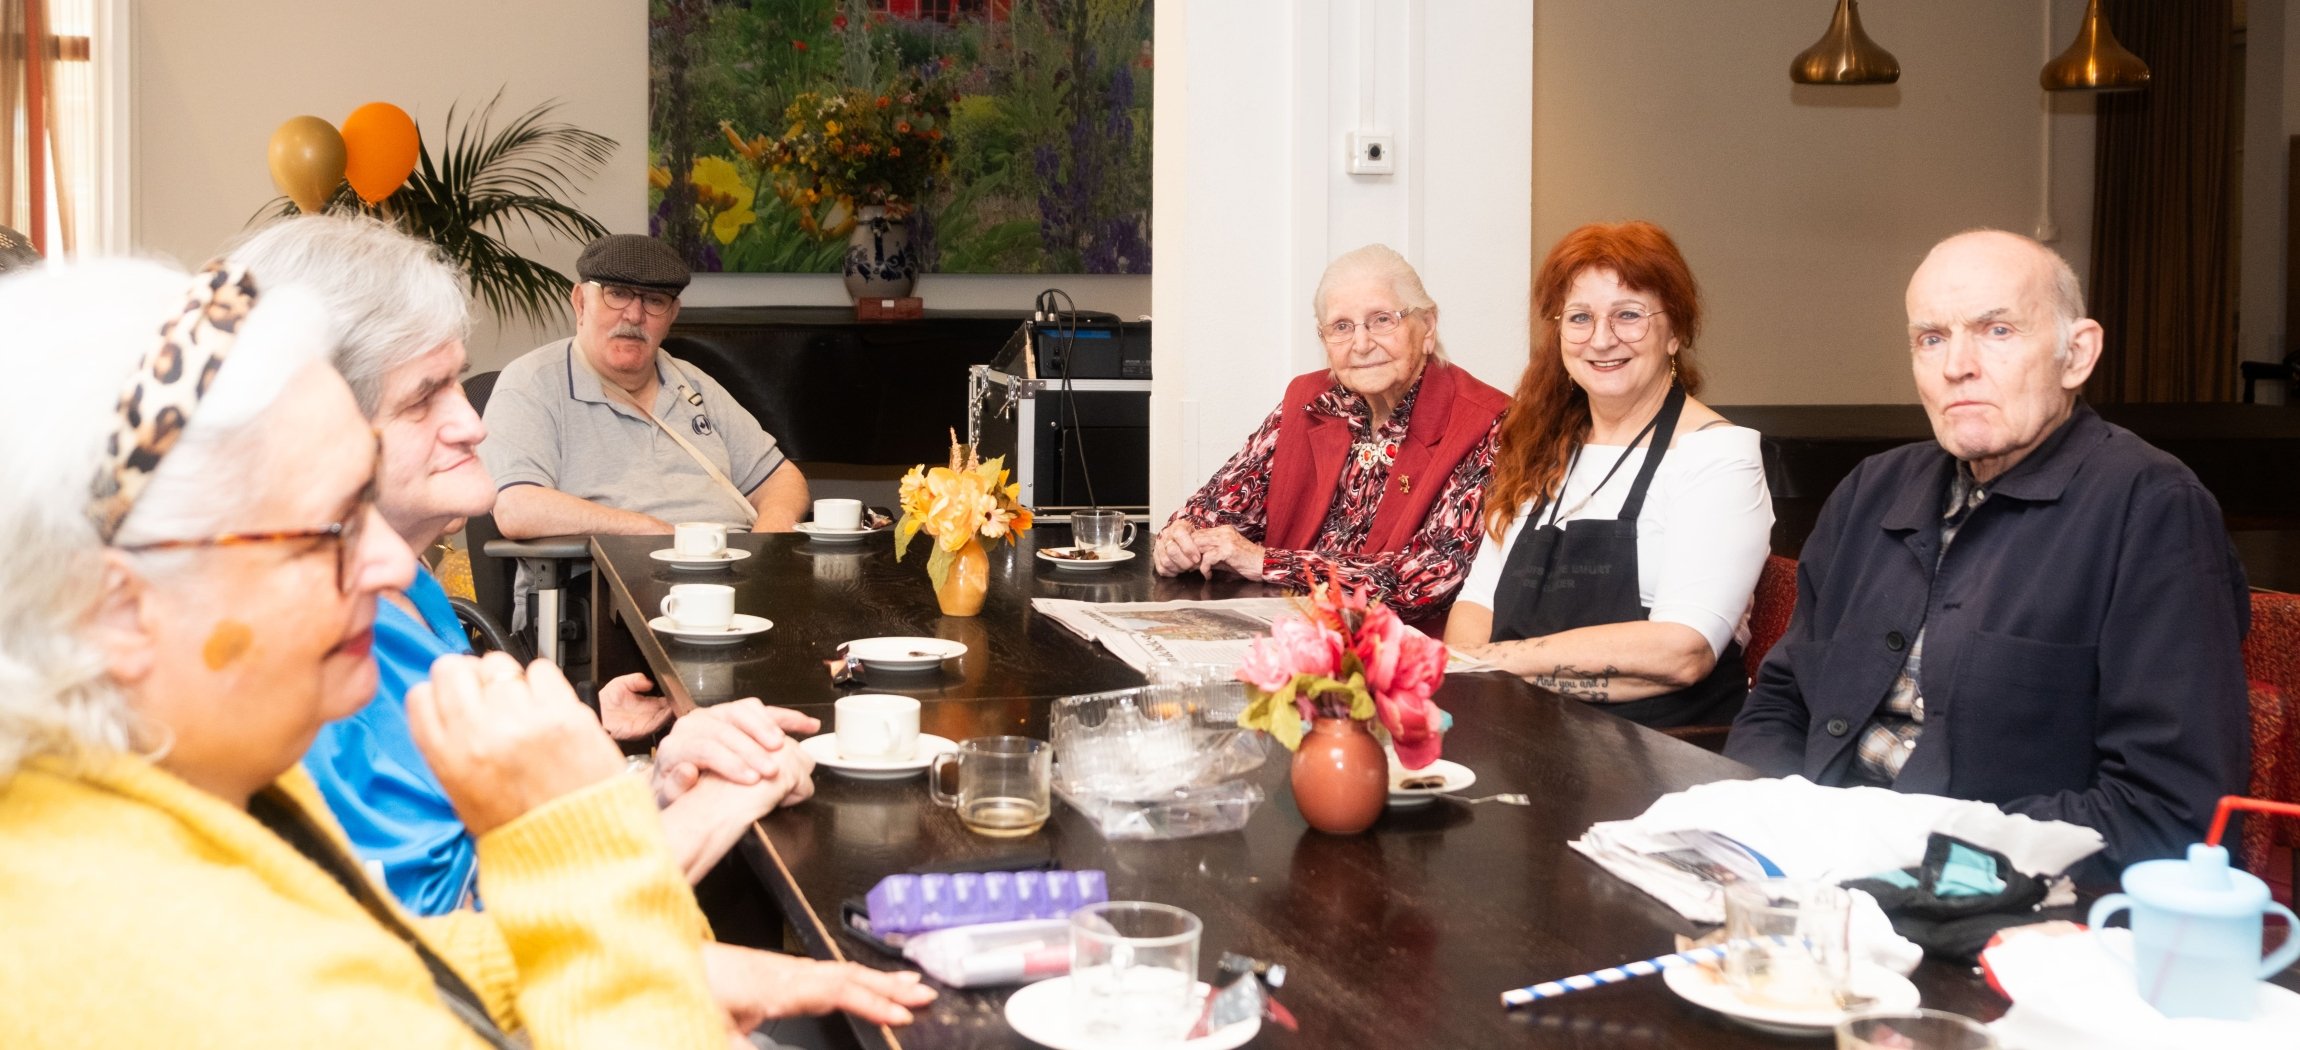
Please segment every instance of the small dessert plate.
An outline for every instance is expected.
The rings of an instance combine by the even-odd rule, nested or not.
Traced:
[[[956,742],[940,736],[922,733],[917,737],[913,756],[901,760],[885,759],[867,760],[846,758],[839,753],[835,733],[820,733],[799,741],[800,747],[820,767],[830,769],[848,777],[869,780],[889,780],[907,778],[926,770],[937,756],[958,749]]]
[[[1110,1044],[1088,1033],[1076,1014],[1070,977],[1062,976],[1040,981],[1017,990],[1007,1000],[1004,1012],[1006,1021],[1017,1034],[1052,1050],[1105,1050]],[[1200,1037],[1156,1044],[1176,1050],[1231,1050],[1252,1040],[1261,1028],[1261,1019],[1258,1015],[1234,1023]],[[1209,988],[1201,981],[1193,994],[1196,1006],[1201,1008]]]
[[[663,549],[650,552],[650,557],[657,561],[666,563],[677,569],[698,570],[709,570],[721,568],[751,557],[751,551],[730,547],[712,555],[684,555],[673,549]]]
[[[858,541],[873,535],[887,531],[887,527],[871,528],[837,529],[821,526],[811,522],[799,522],[793,527],[796,531],[807,536],[813,540],[824,542],[849,542]]]
[[[1429,805],[1439,795],[1463,790],[1475,783],[1477,777],[1468,767],[1448,760],[1438,759],[1420,770],[1408,770],[1399,763],[1392,751],[1389,755],[1389,783],[1388,806],[1392,808],[1409,808]],[[1419,783],[1433,778],[1442,782],[1435,784]],[[1419,786],[1406,786],[1412,782]]]
[[[657,616],[648,621],[649,627],[657,632],[687,643],[702,645],[730,644],[766,631],[773,626],[772,621],[762,617],[738,613],[733,615],[730,625],[724,628],[699,628],[684,627],[668,616]]]
[[[860,662],[867,668],[885,671],[921,671],[938,669],[943,661],[964,655],[969,650],[965,644],[941,638],[904,636],[867,638],[844,643],[842,647],[847,656]]]
[[[1778,1035],[1809,1037],[1829,1034],[1839,1022],[1857,1012],[1898,1012],[1916,1009],[1920,1004],[1920,992],[1908,979],[1874,962],[1855,963],[1851,976],[1851,992],[1870,999],[1855,1010],[1827,1008],[1793,1009],[1767,1004],[1754,1004],[1743,999],[1716,966],[1684,965],[1665,969],[1663,977],[1670,990],[1688,1001],[1724,1015],[1751,1028]]]
[[[1062,569],[1080,571],[1097,571],[1106,570],[1133,559],[1136,554],[1127,550],[1103,552],[1092,558],[1065,557],[1081,550],[1072,546],[1037,550],[1036,558]]]

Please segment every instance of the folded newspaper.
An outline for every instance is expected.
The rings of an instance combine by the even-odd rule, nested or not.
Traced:
[[[1723,922],[1723,886],[1732,881],[1780,876],[1840,881],[1921,864],[1930,833],[1939,831],[2005,854],[2017,869],[2036,876],[2053,876],[2104,846],[2094,828],[2006,813],[1986,803],[1866,787],[1824,788],[1799,776],[1777,779],[1715,782],[1664,796],[1638,818],[1597,823],[1569,846],[1694,922]]]
[[[1106,603],[1040,597],[1033,599],[1033,608],[1084,639],[1100,644],[1137,671],[1147,673],[1152,666],[1164,663],[1240,666],[1252,641],[1269,635],[1276,620],[1300,610],[1298,600],[1281,597],[1243,598],[1197,601]],[[1489,666],[1450,650],[1447,673],[1490,670]]]

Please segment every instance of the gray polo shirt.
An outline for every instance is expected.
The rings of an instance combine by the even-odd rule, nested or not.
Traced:
[[[620,401],[609,399],[597,372],[578,360],[572,338],[542,345],[502,370],[483,414],[489,432],[478,453],[501,491],[517,485],[541,485],[613,508],[649,514],[668,522],[709,521],[745,526],[749,518],[681,445]],[[786,460],[773,437],[711,377],[658,349],[656,358],[660,387],[653,408],[658,417],[681,433],[748,496]]]

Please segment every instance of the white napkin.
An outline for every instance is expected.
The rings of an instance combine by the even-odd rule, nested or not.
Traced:
[[[2094,935],[2034,936],[2014,937],[1984,951],[1983,959],[2015,1006],[1991,1027],[2005,1050],[2165,1050],[2260,1050],[2300,1048],[2300,994],[2261,981],[2257,1012],[2249,1022],[2202,1019],[2168,1019],[2138,995],[2130,966],[2106,950]],[[2118,928],[2098,932],[2117,943],[2115,950],[2130,956],[2130,930]]]
[[[1930,833],[1937,830],[2003,853],[2018,870],[2034,875],[2055,875],[2104,846],[2098,831],[2077,825],[2006,814],[1989,804],[1865,787],[1831,789],[1794,776],[1789,778],[1714,782],[1664,796],[1633,820],[1598,823],[1570,846],[1693,921],[1715,923],[1723,920],[1722,895],[1714,885],[1646,855],[1671,849],[1670,837],[1687,830],[1723,834],[1765,857],[1787,876],[1839,881],[1920,865]]]

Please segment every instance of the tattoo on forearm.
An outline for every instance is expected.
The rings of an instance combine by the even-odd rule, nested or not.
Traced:
[[[1534,685],[1570,698],[1602,703],[1611,700],[1610,686],[1612,678],[1620,673],[1616,666],[1608,665],[1601,671],[1584,670],[1568,665],[1559,664],[1549,673],[1536,675],[1531,680]]]

